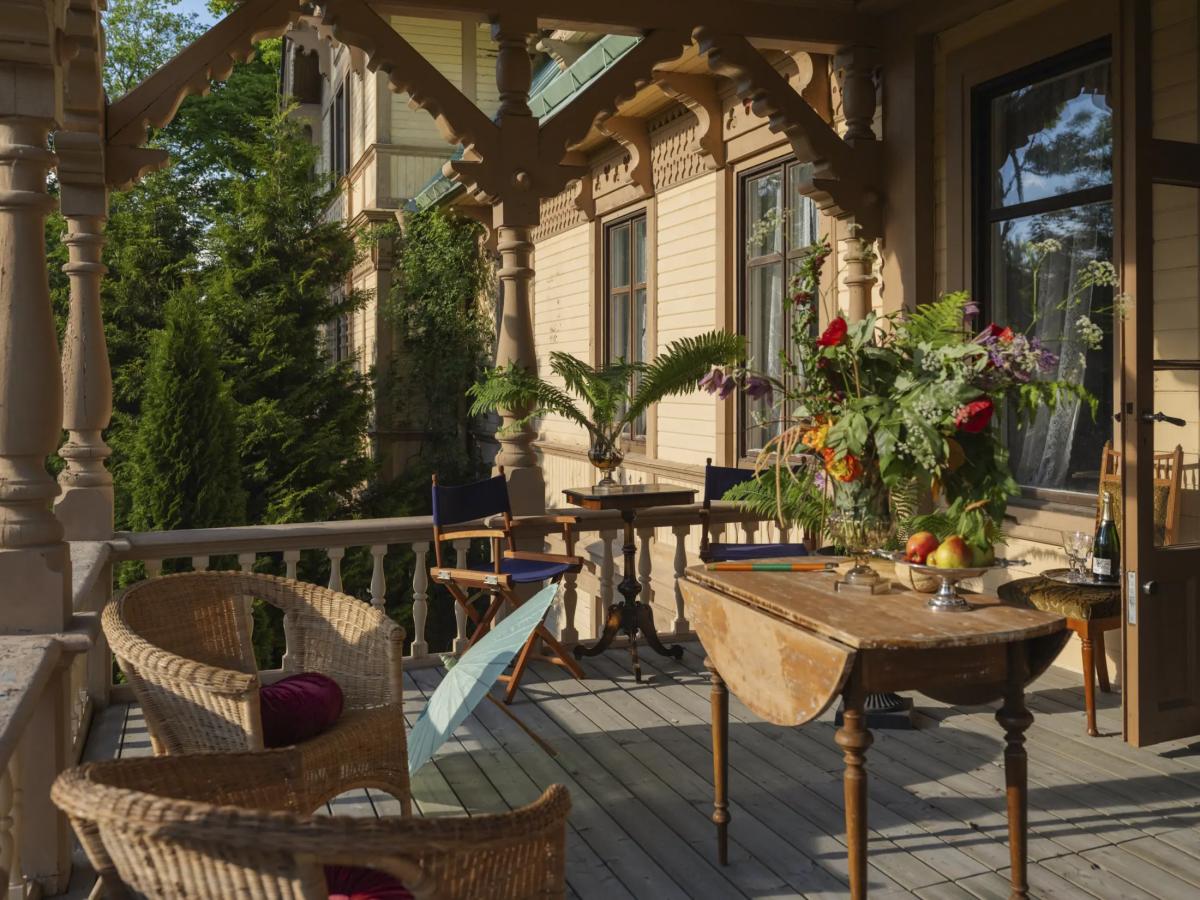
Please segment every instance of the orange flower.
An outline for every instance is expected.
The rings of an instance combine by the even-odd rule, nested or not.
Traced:
[[[821,452],[825,462],[825,469],[831,476],[844,483],[853,482],[862,475],[863,471],[860,461],[854,456],[848,453],[839,458],[834,450],[830,448],[826,448]]]
[[[827,436],[830,427],[830,423],[824,420],[818,419],[813,427],[803,433],[800,440],[802,444],[815,451],[821,451],[824,449]]]

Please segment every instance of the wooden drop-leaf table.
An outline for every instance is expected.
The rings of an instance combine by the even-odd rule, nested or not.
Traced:
[[[941,613],[926,606],[929,597],[894,586],[889,594],[835,592],[833,574],[772,572],[717,572],[694,566],[679,581],[691,620],[707,654],[712,677],[714,776],[714,810],[720,862],[727,863],[728,801],[727,793],[728,689],[756,714],[777,725],[800,725],[813,720],[841,695],[845,719],[835,738],[845,757],[844,794],[851,895],[856,900],[867,896],[867,778],[864,758],[873,738],[864,721],[865,694],[915,690],[936,699],[957,704],[975,704],[1003,699],[996,718],[1005,733],[1005,762],[1013,899],[1029,896],[1026,873],[1027,761],[1023,735],[1034,719],[1024,703],[1024,688],[1050,665],[1069,637],[1062,616],[1008,605],[993,597],[973,596],[970,611]]]

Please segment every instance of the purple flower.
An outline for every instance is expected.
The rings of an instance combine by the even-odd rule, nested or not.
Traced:
[[[724,400],[737,388],[737,380],[731,375],[726,375],[721,383],[717,393],[719,399]]]
[[[717,393],[726,377],[720,368],[715,367],[699,381],[699,387],[711,394]]]
[[[746,394],[751,398],[756,399],[763,398],[770,402],[773,394],[773,388],[769,380],[760,376],[752,375],[746,379],[745,390]]]
[[[822,469],[818,469],[813,476],[813,483],[818,489],[823,491],[825,489],[827,482],[827,477],[825,471]]]
[[[1060,359],[1058,355],[1051,351],[1046,349],[1041,349],[1038,364],[1041,371],[1048,374],[1054,372],[1058,367]]]
[[[964,321],[970,320],[980,314],[980,306],[974,299],[968,299],[963,308],[963,315]]]

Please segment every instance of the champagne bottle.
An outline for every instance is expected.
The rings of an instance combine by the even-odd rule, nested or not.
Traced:
[[[1102,497],[1102,506],[1101,517],[1095,533],[1092,551],[1092,575],[1096,581],[1109,584],[1117,584],[1121,560],[1120,555],[1120,540],[1112,515],[1112,493],[1106,490]]]

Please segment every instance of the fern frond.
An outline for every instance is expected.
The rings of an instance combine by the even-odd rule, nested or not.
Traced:
[[[951,340],[956,341],[960,340],[964,330],[964,310],[970,299],[969,292],[959,291],[945,294],[934,302],[918,305],[916,309],[909,312],[904,319],[905,328],[912,340],[917,343],[927,343],[937,346]]]
[[[526,424],[533,419],[551,413],[558,414],[583,427],[590,433],[594,433],[595,427],[589,417],[582,412],[571,397],[559,388],[514,363],[507,367],[499,367],[489,370],[482,380],[471,386],[467,393],[473,400],[470,410],[472,416],[498,410],[522,413],[520,417],[507,428],[511,431]]]
[[[645,365],[634,395],[621,420],[621,426],[635,420],[651,405],[668,396],[691,392],[712,366],[732,363],[744,356],[744,339],[740,336],[722,331],[714,331],[695,336],[682,338],[672,342],[652,363]]]

